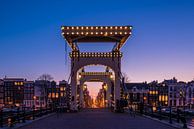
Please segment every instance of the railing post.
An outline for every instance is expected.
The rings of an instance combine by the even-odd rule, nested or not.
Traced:
[[[170,105],[170,109],[169,118],[169,123],[172,124],[172,107]]]
[[[162,113],[161,115],[161,108],[162,110],[161,105],[159,105],[159,120],[162,120],[162,115],[161,117]]]
[[[3,125],[3,110],[0,110],[0,126],[2,129]]]
[[[39,112],[41,118],[42,115],[42,108],[41,106]]]
[[[20,123],[20,115],[19,106],[17,109],[17,116],[16,114],[17,123]]]
[[[32,115],[33,119],[34,121],[35,119],[35,106],[33,105]]]
[[[23,119],[22,120],[24,124],[25,122],[25,117],[26,113],[25,112],[25,108],[23,108]]]
[[[181,122],[180,121],[180,111],[181,110],[177,109],[177,123]]]
[[[13,112],[11,111],[10,117],[8,119],[8,123],[10,127],[13,127],[14,125],[14,121]]]

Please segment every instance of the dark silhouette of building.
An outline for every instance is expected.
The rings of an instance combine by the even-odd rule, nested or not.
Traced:
[[[4,83],[2,79],[0,79],[0,107],[1,109],[4,105]]]

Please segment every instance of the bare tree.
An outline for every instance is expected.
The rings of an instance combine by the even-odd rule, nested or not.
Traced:
[[[123,77],[124,77],[124,81],[125,83],[129,83],[130,81],[130,80],[127,74],[126,73],[122,73]]]
[[[46,103],[46,107],[47,107],[48,99],[48,87],[51,80],[52,82],[53,78],[51,75],[47,74],[42,74],[39,78],[38,76],[38,80],[41,81],[42,81],[43,84],[39,85],[38,85],[40,89],[40,91],[44,98],[44,102]]]
[[[37,79],[39,80],[48,81],[52,81],[53,79],[53,77],[51,75],[47,74],[43,74]]]

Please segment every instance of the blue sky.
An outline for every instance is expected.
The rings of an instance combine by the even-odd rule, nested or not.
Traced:
[[[65,63],[65,42],[61,35],[60,29],[61,25],[133,25],[133,31],[132,36],[127,42],[122,49],[124,55],[122,63],[122,69],[128,76],[132,82],[137,82],[157,80],[169,79],[175,76],[180,80],[187,81],[194,79],[194,0],[121,0],[117,1],[111,0],[100,0],[96,1],[86,0],[79,1],[51,0],[1,0],[0,5],[0,78],[2,78],[6,75],[9,77],[24,77],[30,80],[33,80],[43,73],[50,73],[57,81],[68,78],[70,65],[71,64]],[[83,50],[87,49],[96,50],[96,48],[102,49],[102,45],[95,45],[88,46],[84,45],[80,46]]]

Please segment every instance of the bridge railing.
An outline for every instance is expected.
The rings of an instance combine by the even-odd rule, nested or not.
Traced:
[[[30,110],[25,110],[9,111],[6,112],[0,111],[0,128],[5,127],[12,127],[17,124],[20,123],[25,123],[27,119],[28,120],[33,120],[39,117],[41,117],[48,114],[53,112],[54,111],[50,108],[44,108],[46,109]]]
[[[173,112],[171,107],[167,108],[171,110],[166,111],[162,111],[161,108],[162,107],[154,107],[153,109],[153,106],[143,106],[143,108],[140,108],[136,110],[138,113],[148,116],[159,119],[159,120],[163,120],[170,123],[171,124],[175,123],[180,124],[182,123],[183,124],[183,128],[187,128],[187,123],[186,116],[184,112],[179,110],[175,111],[174,110]]]

